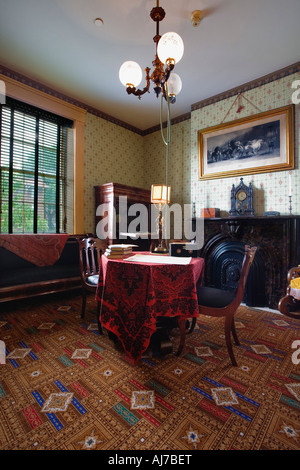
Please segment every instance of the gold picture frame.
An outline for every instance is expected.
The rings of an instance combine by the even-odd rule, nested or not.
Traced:
[[[228,177],[286,170],[294,168],[294,105],[290,105],[279,108],[208,128],[198,131],[199,175],[199,180]]]

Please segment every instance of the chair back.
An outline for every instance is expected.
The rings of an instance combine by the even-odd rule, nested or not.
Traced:
[[[105,251],[107,247],[107,241],[96,238],[90,237],[78,240],[79,246],[79,256],[81,277],[84,282],[90,276],[98,275],[101,268],[101,256]]]
[[[245,254],[243,259],[242,266],[240,274],[240,278],[236,292],[235,298],[233,302],[235,304],[238,306],[242,302],[244,295],[245,288],[250,268],[254,259],[256,251],[257,251],[257,247],[251,247],[247,244],[245,247]]]
[[[287,281],[289,285],[291,281],[291,280],[296,278],[299,277],[300,277],[300,264],[298,267],[294,267],[289,270],[287,276]]]

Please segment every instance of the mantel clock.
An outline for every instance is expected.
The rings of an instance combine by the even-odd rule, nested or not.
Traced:
[[[251,182],[248,186],[243,183],[243,178],[241,178],[240,183],[236,188],[233,183],[231,191],[231,209],[229,212],[230,216],[254,216],[253,203],[253,190]]]

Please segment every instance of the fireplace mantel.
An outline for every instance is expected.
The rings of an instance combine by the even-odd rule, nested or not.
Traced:
[[[292,215],[290,216],[242,216],[207,218],[204,219],[204,244],[200,254],[205,258],[205,283],[212,285],[211,273],[212,271],[211,266],[213,255],[221,243],[228,248],[231,240],[234,245],[239,245],[243,246],[247,244],[258,246],[258,256],[264,264],[265,277],[264,281],[265,285],[262,287],[265,291],[265,306],[277,309],[279,300],[285,293],[287,285],[286,277],[289,269],[300,264],[300,215]]]

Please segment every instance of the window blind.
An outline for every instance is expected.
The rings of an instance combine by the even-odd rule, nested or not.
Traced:
[[[0,199],[1,221],[0,233],[55,233],[64,232],[66,227],[66,185],[67,163],[67,131],[74,125],[71,121],[43,110],[6,97],[6,104],[1,106],[0,121],[0,136],[1,140],[0,153]]]

